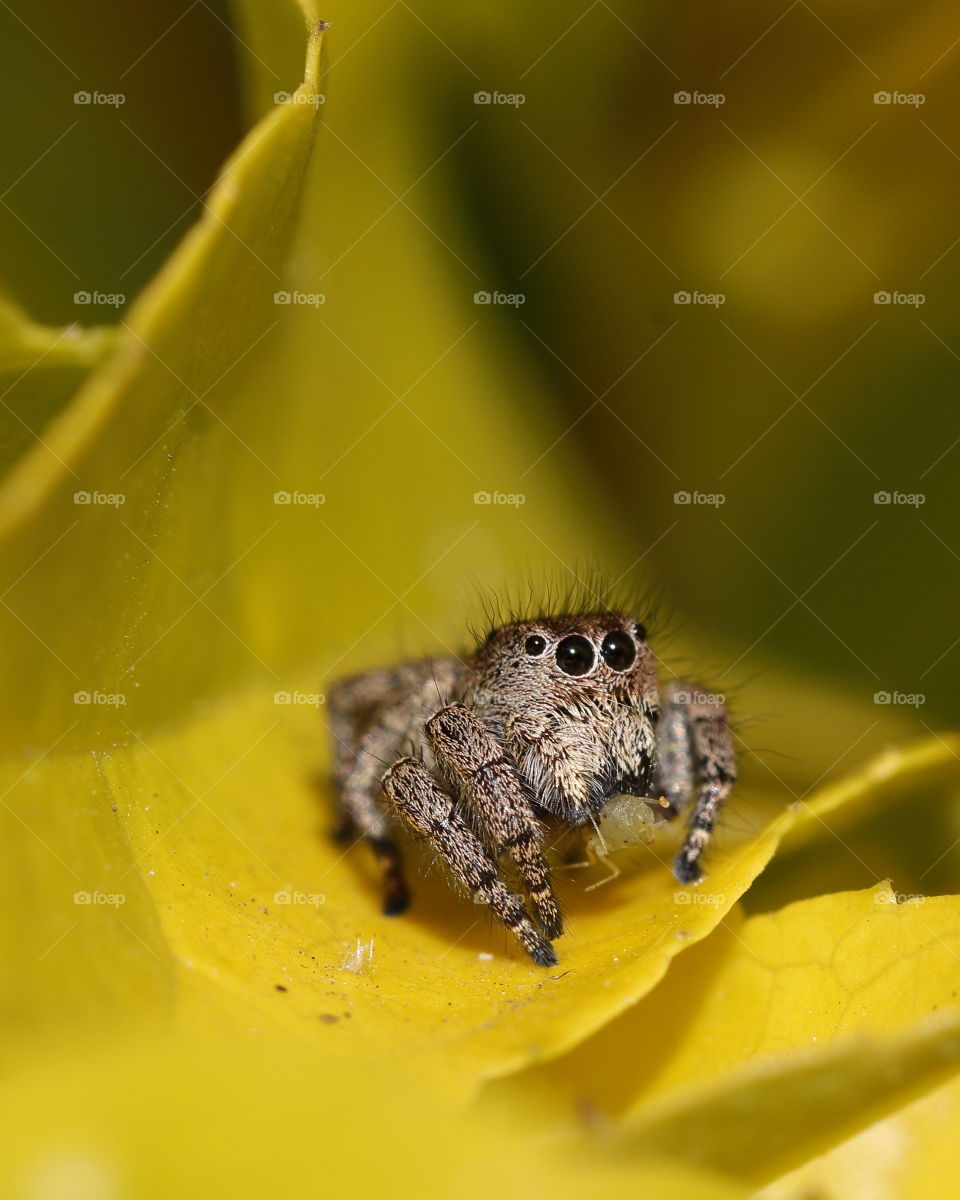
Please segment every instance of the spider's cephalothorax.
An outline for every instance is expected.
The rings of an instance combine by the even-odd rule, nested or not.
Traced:
[[[539,807],[574,824],[584,824],[611,798],[624,794],[648,797],[660,706],[656,671],[643,626],[623,613],[552,617],[504,626],[494,631],[470,658],[462,698],[502,743]]]
[[[398,913],[406,907],[408,895],[390,818],[394,817],[430,841],[458,882],[487,904],[540,966],[557,962],[551,942],[564,931],[542,850],[546,821],[580,825],[597,818],[609,801],[626,794],[644,798],[671,818],[693,803],[687,835],[673,868],[680,883],[699,881],[700,861],[720,808],[735,780],[735,757],[722,699],[688,685],[672,683],[661,692],[644,626],[627,612],[603,611],[540,617],[499,626],[465,661],[449,658],[423,660],[360,675],[335,684],[329,696],[338,788],[348,829],[355,829],[370,841],[383,868],[387,885],[386,912]],[[507,863],[529,899],[529,909],[505,880]]]

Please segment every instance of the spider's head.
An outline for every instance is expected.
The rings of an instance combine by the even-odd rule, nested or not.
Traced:
[[[550,616],[504,625],[494,630],[471,658],[473,683],[468,697],[488,726],[500,737],[520,769],[538,804],[576,824],[587,821],[606,801],[619,794],[647,795],[654,750],[659,698],[655,661],[646,641],[646,628],[631,614],[611,611]]]

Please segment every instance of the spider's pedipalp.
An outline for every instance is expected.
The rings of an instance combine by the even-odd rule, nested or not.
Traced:
[[[526,797],[518,771],[492,733],[474,713],[463,705],[455,704],[442,709],[425,724],[425,734],[440,767],[450,778],[462,797],[480,837],[496,857],[506,853],[512,858],[541,929],[551,941],[563,933],[563,919],[549,882],[549,870],[541,849],[543,830]]]
[[[553,966],[557,961],[553,948],[534,926],[519,897],[510,891],[498,876],[497,865],[457,811],[454,801],[418,759],[404,757],[394,764],[383,777],[382,786],[400,818],[430,841],[457,880],[490,907],[499,920],[512,931],[523,948],[539,966]]]

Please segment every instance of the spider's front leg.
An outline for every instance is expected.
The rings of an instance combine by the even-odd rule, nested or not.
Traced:
[[[426,837],[438,851],[457,880],[489,906],[496,916],[513,932],[524,949],[539,966],[553,966],[558,962],[553,948],[537,930],[529,918],[519,897],[510,891],[499,877],[496,864],[483,845],[456,810],[455,802],[419,760],[407,757],[398,761],[383,776],[382,787],[400,817],[416,831]]]
[[[437,712],[425,725],[425,734],[440,769],[451,781],[463,799],[477,831],[496,859],[509,853],[531,904],[538,924],[548,939],[553,940],[563,933],[563,919],[549,881],[549,869],[541,849],[543,831],[528,802],[518,771],[494,735],[473,711],[461,704],[451,704]]]
[[[662,713],[657,732],[657,762],[655,783],[657,794],[665,799],[671,815],[678,815],[695,794],[695,800],[684,843],[674,862],[674,875],[681,884],[697,883],[702,877],[701,858],[714,830],[718,813],[736,781],[736,759],[733,741],[724,704],[718,697],[690,685],[674,681],[664,691]]]

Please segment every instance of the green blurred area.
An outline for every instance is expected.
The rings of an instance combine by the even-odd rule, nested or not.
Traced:
[[[450,170],[459,203],[470,211],[488,258],[487,277],[528,299],[512,332],[550,384],[559,413],[544,437],[583,416],[569,437],[624,526],[644,541],[665,535],[650,557],[680,609],[751,646],[754,642],[844,682],[868,699],[879,690],[926,694],[926,721],[954,719],[954,609],[960,550],[955,499],[958,359],[956,215],[960,180],[957,59],[946,5],[793,6],[782,15],[754,3],[699,23],[667,5],[593,8],[566,32],[546,5],[470,45],[468,29],[439,31],[477,72],[479,87],[527,94],[522,108],[472,107],[465,71],[436,105],[449,115],[445,134],[479,117]],[[677,509],[675,491],[725,494],[720,510]],[[675,305],[673,293],[694,290],[726,296],[719,308]],[[923,493],[923,507],[876,505],[875,492]],[[923,307],[874,304],[877,291],[923,294]],[[881,90],[924,94],[921,107],[874,103]],[[723,94],[719,107],[674,104],[677,91]]]
[[[2,288],[35,319],[49,324],[115,322],[126,305],[75,303],[75,293],[123,295],[129,302],[154,275],[192,223],[217,170],[242,133],[238,54],[246,53],[227,28],[228,6],[221,0],[192,4],[142,0],[135,5],[104,3],[73,5],[16,1],[0,9],[0,38],[3,48],[0,101],[9,115],[4,151],[0,237]]]

